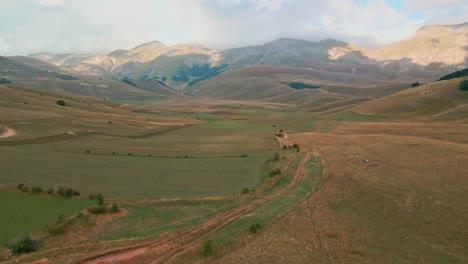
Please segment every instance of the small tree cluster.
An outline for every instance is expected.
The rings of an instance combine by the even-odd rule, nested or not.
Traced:
[[[60,106],[66,106],[66,104],[64,100],[57,100],[56,104]]]
[[[96,201],[96,205],[92,206],[93,207],[88,208],[88,212],[92,214],[104,214],[109,212],[114,213],[121,211],[117,204],[113,203],[111,207],[107,208],[104,197],[102,194],[98,193],[96,194],[91,194],[89,195],[89,199],[94,200]]]
[[[257,223],[250,225],[250,226],[248,230],[249,232],[253,234],[258,232],[262,227],[262,225],[258,223]]]
[[[281,170],[277,168],[277,169],[270,171],[269,174],[270,177],[275,177],[273,176],[279,175],[281,174]]]
[[[299,145],[295,143],[295,144],[292,145],[292,148],[295,148],[297,152],[300,152],[300,146]]]
[[[12,253],[16,255],[24,253],[32,252],[36,250],[38,246],[38,243],[29,236],[21,236],[21,237],[14,241],[6,244],[6,247],[10,249]]]
[[[71,188],[61,186],[57,191],[57,195],[62,196],[60,197],[67,198],[65,199],[71,198],[75,196],[79,196],[80,194],[79,192]]]
[[[411,84],[411,87],[414,87],[412,88],[420,86],[420,83],[419,82],[415,82]]]
[[[459,88],[462,90],[467,91],[468,91],[468,80],[463,80],[465,81],[460,82]]]

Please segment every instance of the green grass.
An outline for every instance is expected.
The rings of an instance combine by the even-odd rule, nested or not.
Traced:
[[[0,245],[17,237],[24,234],[32,234],[48,224],[57,217],[58,213],[67,216],[75,214],[89,206],[91,201],[84,199],[77,199],[67,200],[59,198],[44,196],[32,195],[9,191],[2,190],[0,193],[1,208],[0,227]]]
[[[316,158],[311,158],[307,164],[307,177],[296,184],[293,188],[283,195],[278,198],[268,202],[260,206],[247,215],[231,223],[213,237],[211,238],[214,242],[223,244],[226,243],[237,235],[243,232],[247,232],[247,229],[253,224],[259,224],[265,227],[281,214],[284,213],[293,206],[304,199],[309,194],[315,191],[318,187],[318,183],[323,175],[320,160]],[[288,185],[292,177],[283,177],[277,184],[275,190],[279,189]]]
[[[21,183],[32,185],[49,186],[57,187],[61,185],[69,186],[83,193],[92,193],[97,192],[113,196],[138,197],[182,197],[216,195],[236,193],[243,187],[252,187],[260,183],[258,172],[264,162],[271,154],[267,152],[247,152],[248,157],[239,157],[240,152],[236,153],[237,156],[195,158],[191,152],[189,158],[163,158],[140,156],[135,152],[129,157],[125,151],[123,156],[114,156],[109,152],[105,155],[86,154],[84,150],[79,153],[61,152],[55,150],[61,144],[48,144],[54,146],[32,145],[11,146],[0,147],[0,154],[2,158],[2,172],[0,179],[2,183],[12,186]]]
[[[274,128],[270,126],[263,125],[259,125],[242,122],[228,121],[217,121],[219,122],[214,122],[203,125],[200,126],[204,128],[216,129],[237,130],[273,130],[274,132]]]
[[[381,117],[370,115],[361,114],[349,111],[345,111],[347,112],[341,112],[330,116],[330,118],[337,121],[346,122],[360,122],[373,121],[381,119]]]
[[[206,201],[197,201],[181,200],[183,201],[168,202],[152,204],[136,205],[131,205],[126,208],[129,212],[128,216],[110,224],[103,230],[99,234],[95,239],[98,240],[112,240],[134,238],[136,237],[141,238],[160,235],[165,232],[197,225],[213,217],[217,214],[232,209],[237,204],[232,200]]]

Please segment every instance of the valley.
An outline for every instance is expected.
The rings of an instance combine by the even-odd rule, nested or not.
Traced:
[[[467,237],[468,163],[468,93],[462,86],[468,79],[466,72],[466,23],[449,26],[422,27],[414,36],[375,50],[369,50],[341,41],[330,39],[315,42],[282,38],[265,44],[224,50],[214,50],[195,44],[167,45],[154,41],[127,50],[121,49],[102,54],[63,54],[37,53],[27,56],[0,56],[0,199],[4,208],[0,223],[0,263],[410,263],[464,263],[468,261]],[[443,44],[433,48],[427,40]],[[423,56],[430,50],[434,56]]]

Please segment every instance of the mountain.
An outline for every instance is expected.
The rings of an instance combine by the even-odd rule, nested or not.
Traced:
[[[84,75],[105,76],[117,79],[125,79],[123,78],[145,80],[149,79],[156,80],[160,80],[176,88],[183,86],[185,82],[179,81],[173,79],[179,69],[184,66],[199,65],[217,65],[221,57],[220,52],[194,44],[187,44],[165,45],[157,41],[154,41],[140,45],[129,50],[120,49],[101,55],[90,55],[82,54],[78,55],[68,54],[60,54],[56,55],[45,53],[32,54],[29,56],[53,63],[69,71]],[[189,76],[187,82],[188,82],[200,76]]]
[[[468,22],[459,25],[433,26],[428,26],[418,29],[415,35],[409,38],[396,42],[374,51],[369,51],[367,55],[379,61],[399,61],[409,63],[418,67],[430,70],[434,70],[446,68],[450,71],[468,67]]]
[[[370,63],[368,59],[358,55],[364,51],[364,50],[344,42],[332,39],[329,39],[317,42],[313,42],[302,40],[282,38],[262,45],[232,49],[223,51],[223,63],[228,64],[230,68],[240,68],[249,66],[265,64],[272,65],[307,68],[318,62],[332,62],[334,61],[352,63]],[[344,56],[348,54],[354,54],[358,56]]]
[[[358,79],[385,82],[434,81],[442,75],[468,66],[468,23],[449,26],[428,26],[419,29],[413,37],[393,43],[376,50],[368,50],[339,40],[329,39],[315,42],[295,39],[282,38],[261,45],[235,48],[222,51],[210,49],[196,44],[184,44],[168,45],[155,41],[143,44],[128,50],[120,49],[102,55],[78,54],[58,54],[38,53],[29,56],[54,64],[67,72],[82,76],[95,76],[121,80],[159,81],[176,90],[183,90],[225,72],[230,72],[254,66],[267,65],[279,67],[311,69],[321,72],[355,75]]]

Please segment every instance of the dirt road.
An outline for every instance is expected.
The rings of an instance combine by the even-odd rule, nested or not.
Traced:
[[[160,263],[165,262],[188,250],[198,246],[201,240],[205,237],[215,232],[232,222],[249,213],[259,206],[282,195],[296,185],[298,181],[306,176],[306,165],[311,155],[307,150],[299,165],[293,179],[287,187],[279,191],[267,196],[245,204],[229,212],[220,215],[208,221],[197,226],[181,232],[172,232],[160,237],[156,241],[124,248],[115,249],[79,262],[88,264],[111,263],[115,263],[132,261],[136,258],[144,258],[146,262],[149,258],[151,263]]]

